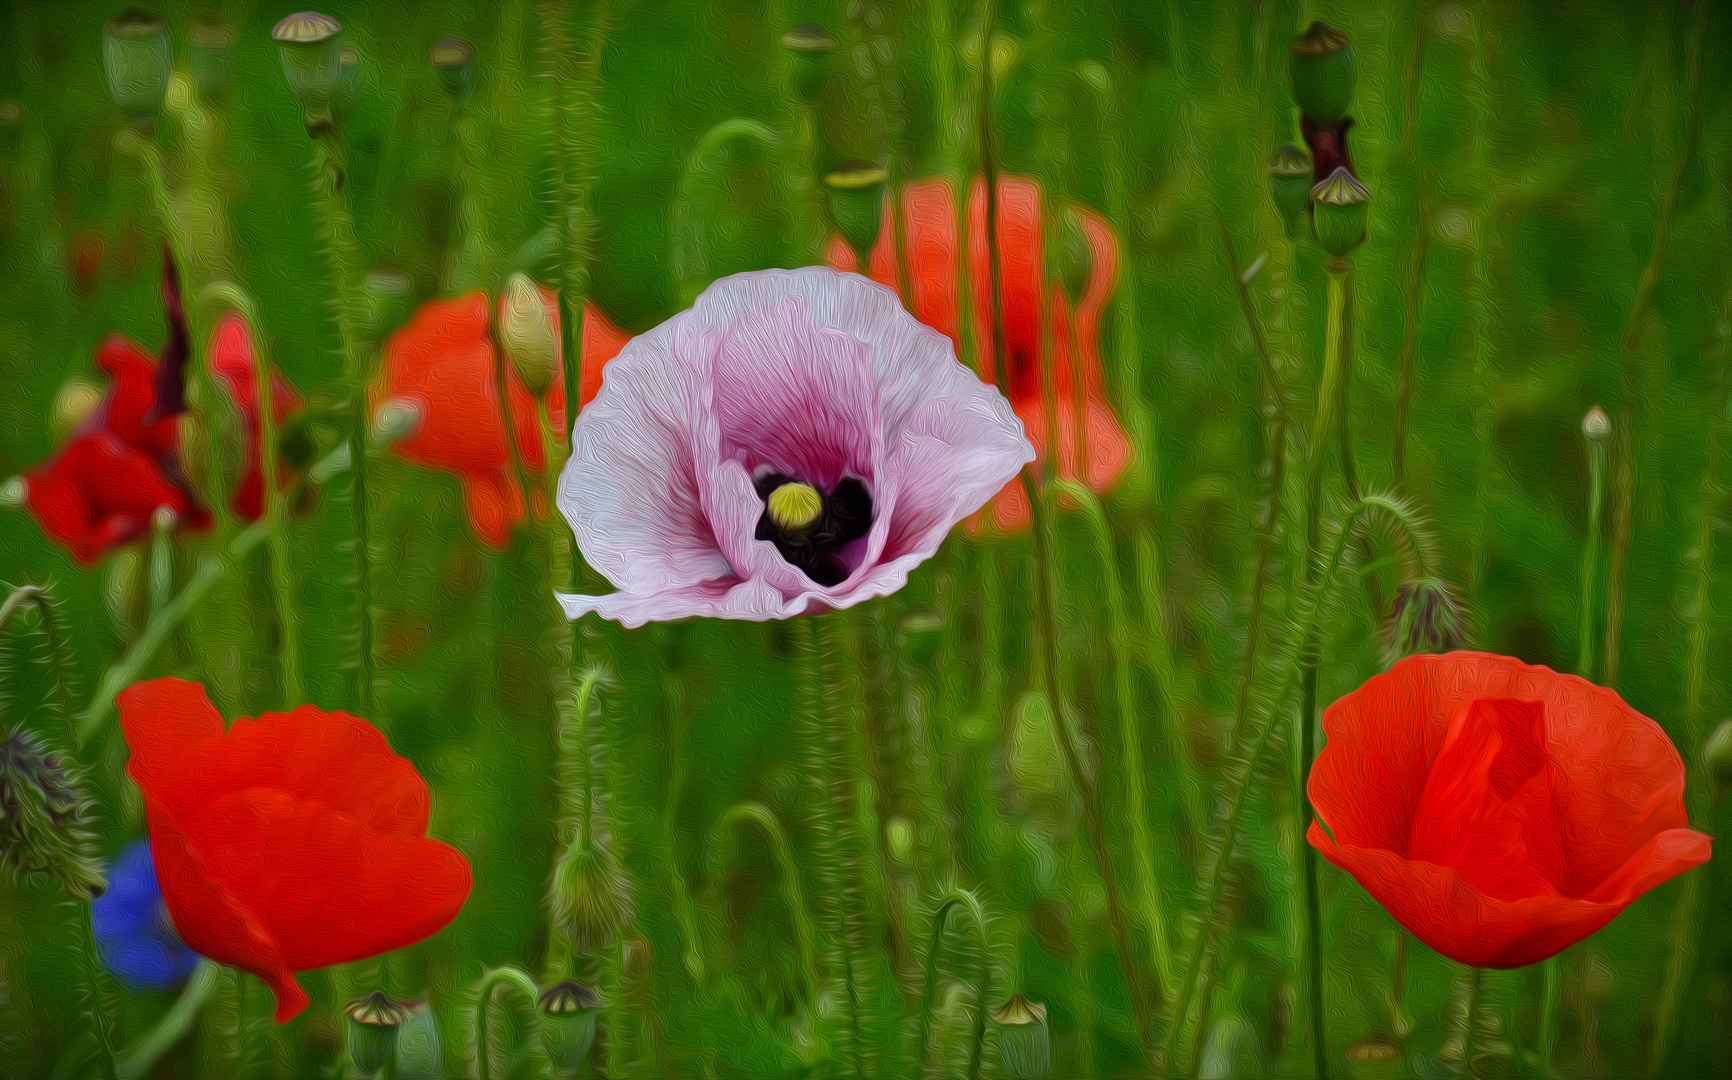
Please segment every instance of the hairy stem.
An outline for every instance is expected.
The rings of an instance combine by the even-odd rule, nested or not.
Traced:
[[[493,1059],[493,1007],[500,993],[507,990],[516,990],[524,997],[530,1019],[528,1030],[529,1049],[532,1056],[543,1056],[540,1035],[540,1017],[537,999],[539,992],[533,981],[526,973],[515,967],[495,968],[485,974],[478,988],[475,1019],[476,1029],[475,1072],[479,1080],[494,1080],[495,1074]]]
[[[974,894],[954,888],[944,898],[934,916],[933,928],[924,966],[924,986],[919,1015],[919,1040],[917,1045],[916,1074],[924,1074],[928,1062],[931,1038],[931,1013],[938,977],[938,963],[949,914],[954,910],[965,911],[972,920],[981,954],[981,963],[976,990],[975,1020],[968,1072],[968,1080],[978,1080],[984,1039],[984,1025],[987,1008],[990,973],[990,950],[984,910]]]

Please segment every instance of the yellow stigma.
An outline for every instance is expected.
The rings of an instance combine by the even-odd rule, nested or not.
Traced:
[[[767,496],[767,508],[771,518],[779,527],[792,529],[801,528],[816,520],[822,509],[822,498],[815,488],[805,483],[791,482],[778,487]]]

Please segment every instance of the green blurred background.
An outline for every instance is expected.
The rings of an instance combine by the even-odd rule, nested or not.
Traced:
[[[1323,344],[1323,274],[1315,249],[1286,240],[1264,184],[1264,160],[1298,131],[1286,80],[1287,40],[1317,16],[1350,34],[1359,66],[1352,160],[1373,195],[1369,241],[1359,253],[1352,431],[1362,484],[1398,488],[1426,515],[1471,617],[1471,646],[1575,670],[1588,498],[1583,413],[1598,403],[1638,438],[1617,689],[1672,735],[1702,784],[1689,741],[1732,711],[1729,544],[1713,545],[1704,708],[1683,713],[1703,518],[1717,535],[1728,509],[1720,476],[1703,478],[1717,418],[1725,413],[1732,270],[1732,13],[1714,13],[1704,48],[1700,147],[1688,164],[1692,6],[1678,3],[1003,3],[993,106],[1000,166],[1112,217],[1128,260],[1113,304],[1135,304],[1136,341],[1109,315],[1102,332],[1108,394],[1136,444],[1133,468],[1106,501],[1128,612],[1156,856],[1176,949],[1189,935],[1233,718],[1266,477],[1260,368],[1214,218],[1224,217],[1297,417],[1308,417]],[[945,813],[876,889],[871,947],[894,966],[863,1004],[878,1075],[909,1074],[916,1001],[906,1000],[944,875],[978,891],[994,916],[996,1005],[1013,988],[1048,1006],[1056,1077],[1143,1073],[1086,838],[1038,696],[1028,629],[1034,575],[1028,536],[976,541],[959,532],[903,592],[848,619],[868,658],[861,822],[874,843],[928,800]],[[560,836],[552,667],[563,628],[529,535],[497,555],[468,537],[455,480],[380,456],[372,472],[382,714],[373,718],[434,789],[433,831],[472,860],[477,887],[455,925],[402,955],[306,979],[314,1008],[277,1030],[261,985],[230,973],[194,1035],[161,1060],[156,1075],[334,1075],[341,1053],[340,988],[432,999],[453,1073],[470,1053],[472,988],[486,967],[547,965],[546,881]],[[595,759],[633,911],[603,1067],[620,1075],[805,1075],[847,1070],[802,1052],[804,999],[773,854],[750,837],[720,870],[710,830],[729,806],[751,798],[777,809],[809,877],[813,847],[797,732],[804,626],[695,622],[628,631],[590,621],[576,628],[579,659],[608,666]],[[649,329],[715,276],[815,258],[783,190],[787,159],[742,151],[688,175],[692,149],[714,125],[739,116],[793,132],[781,31],[808,20],[872,49],[899,175],[975,173],[978,11],[964,3],[609,2],[593,154],[591,300],[629,332]],[[161,231],[134,159],[114,147],[125,120],[105,92],[100,41],[115,5],[12,1],[1,14],[0,171],[0,477],[24,471],[53,452],[52,402],[110,331],[155,348],[166,332],[156,291]],[[540,4],[330,4],[360,62],[344,123],[363,264],[407,274],[416,303],[436,295],[462,212],[454,109],[426,60],[433,41],[456,33],[476,46],[477,200],[491,245],[474,277],[496,292],[517,251],[556,216]],[[258,330],[274,361],[304,393],[339,385],[342,365],[301,117],[268,34],[287,7],[159,3],[184,68],[193,22],[213,18],[235,30],[230,83],[215,104],[237,278],[261,302]],[[1292,801],[1282,753],[1270,753],[1232,873],[1232,934],[1218,959],[1203,1073],[1304,1075],[1310,1064],[1296,980]],[[1357,1076],[1449,1075],[1459,1070],[1460,969],[1413,943],[1403,1007],[1414,1023],[1394,1061],[1351,1061],[1346,1048],[1393,1026],[1388,984],[1398,928],[1350,879],[1325,865],[1327,995],[1336,1067]],[[1647,1064],[1682,879],[1658,888],[1565,960],[1557,1067],[1569,1075],[1631,1076]],[[46,883],[0,884],[0,1052],[11,1075],[84,1075],[71,929],[83,915]],[[150,669],[199,679],[227,717],[280,707],[262,555],[229,575]],[[308,701],[354,708],[352,527],[340,487],[290,527]],[[1065,675],[1096,730],[1109,806],[1123,798],[1101,569],[1080,517],[1058,520]],[[129,637],[110,610],[113,568],[81,569],[21,512],[0,514],[0,581],[53,584],[86,694]],[[1700,869],[1712,911],[1684,1004],[1673,1075],[1722,1075],[1732,1056],[1732,897],[1722,856]],[[1389,597],[1394,570],[1383,563],[1350,596],[1324,647],[1320,700],[1332,701],[1384,667],[1375,596]],[[1483,1070],[1528,1073],[1542,986],[1538,968],[1486,976]],[[112,724],[79,755],[93,768],[108,851],[143,831]],[[944,959],[933,1069],[962,1060],[972,967]],[[1391,440],[1409,296],[1418,295],[1408,468],[1396,485]],[[717,914],[703,931],[726,990],[704,989],[683,964],[682,902]],[[28,723],[40,697],[25,638],[9,643],[8,721]],[[1623,356],[1625,329],[1667,200],[1674,216],[1649,307]],[[145,1032],[173,997],[130,993],[115,1004],[127,1040]],[[1279,614],[1299,542],[1291,492],[1268,603]],[[840,63],[830,112],[849,116],[859,68]],[[187,137],[166,114],[158,137],[171,158]],[[572,3],[571,33],[588,33],[591,9]],[[1109,75],[1104,95],[1082,73],[1090,62]]]

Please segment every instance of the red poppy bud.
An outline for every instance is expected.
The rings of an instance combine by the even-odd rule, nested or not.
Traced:
[[[1687,828],[1682,761],[1661,729],[1608,689],[1503,656],[1460,652],[1407,658],[1326,709],[1323,722],[1328,742],[1312,770],[1308,788],[1318,819],[1307,832],[1312,845],[1358,880],[1402,925],[1438,952],[1465,964],[1505,969],[1542,961],[1597,931],[1648,889],[1710,858],[1710,838]]]
[[[177,932],[195,952],[257,975],[274,990],[278,1022],[294,1018],[309,1002],[292,973],[362,959],[415,943],[449,924],[468,897],[472,882],[469,864],[454,848],[427,837],[429,790],[410,763],[392,752],[382,734],[364,720],[303,705],[292,713],[237,720],[225,735],[223,720],[198,684],[166,678],[133,685],[118,696],[122,730],[132,754],[127,768],[142,794],[161,890]]]

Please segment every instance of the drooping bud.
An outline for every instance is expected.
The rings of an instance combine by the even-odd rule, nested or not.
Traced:
[[[837,41],[818,25],[806,24],[789,31],[782,36],[781,45],[791,53],[794,69],[794,87],[803,102],[809,104],[816,100],[824,85],[832,56],[837,48]]]
[[[82,785],[82,776],[63,756],[51,754],[33,734],[18,728],[0,741],[0,865],[18,879],[41,874],[51,877],[73,895],[87,900],[101,895],[107,889],[92,819],[93,805]]]
[[[1595,405],[1587,412],[1582,422],[1582,430],[1584,435],[1591,443],[1602,444],[1610,437],[1612,429],[1611,419],[1601,407]]]
[[[172,65],[169,39],[163,21],[150,14],[134,9],[107,21],[104,27],[104,59],[110,96],[137,127],[147,128],[153,125],[163,106]]]
[[[302,12],[288,16],[275,25],[271,36],[278,44],[286,77],[292,90],[305,108],[306,122],[309,131],[333,123],[330,108],[341,80],[342,68],[336,37],[342,27],[334,18],[317,12]]]
[[[554,378],[560,362],[558,340],[540,291],[526,273],[518,272],[511,275],[505,287],[500,325],[501,342],[526,388],[537,397],[545,393]]]
[[[571,1077],[578,1072],[594,1043],[600,1000],[594,992],[573,981],[565,981],[547,990],[538,997],[543,1045],[558,1074]]]
[[[56,396],[51,415],[51,425],[56,441],[61,440],[97,408],[102,398],[102,389],[86,379],[75,377],[67,381]]]
[[[347,1020],[347,1047],[352,1064],[362,1077],[370,1078],[376,1075],[391,1057],[401,1028],[410,1017],[407,1006],[389,999],[383,992],[376,991],[364,997],[349,1002],[345,1009]]]
[[[234,34],[233,30],[220,23],[201,20],[193,23],[188,33],[189,61],[195,85],[202,96],[212,99],[222,96],[229,82]]]
[[[811,524],[822,513],[822,498],[816,489],[807,483],[791,482],[775,488],[766,498],[766,507],[770,517],[777,525],[785,529],[799,529]]]
[[[868,265],[870,252],[877,240],[882,225],[882,203],[887,171],[878,165],[855,164],[825,175],[824,182],[828,191],[832,217],[837,228],[853,249],[857,258],[857,266],[864,268]]]
[[[1424,577],[1402,583],[1397,590],[1391,613],[1385,627],[1385,660],[1390,664],[1408,655],[1444,653],[1461,648],[1466,642],[1465,622],[1460,607],[1446,581],[1435,577]]]
[[[1338,258],[1345,257],[1362,244],[1366,236],[1370,201],[1369,191],[1343,166],[1312,189],[1314,235],[1321,247],[1330,255]]]
[[[1702,751],[1703,766],[1716,799],[1722,797],[1728,789],[1732,789],[1732,718],[1720,723],[1703,744]]]
[[[409,1018],[399,1027],[395,1055],[395,1080],[438,1080],[445,1075],[439,1033],[432,1010],[426,1001],[409,1003]]]
[[[374,411],[371,436],[375,446],[385,446],[412,435],[419,427],[422,417],[422,408],[416,400],[409,398],[389,398]]]
[[[1311,192],[1314,185],[1311,159],[1304,149],[1294,144],[1285,144],[1272,156],[1266,166],[1273,200],[1281,216],[1289,238],[1298,237],[1310,210]]]
[[[1005,1074],[1011,1080],[1044,1080],[1050,1070],[1050,1042],[1044,1005],[1031,1002],[1018,993],[992,1014],[992,1021],[998,1033],[1000,1057]]]
[[[1292,55],[1290,72],[1294,97],[1304,116],[1318,124],[1332,125],[1345,118],[1351,106],[1356,77],[1356,67],[1348,36],[1319,21],[1314,21],[1306,32],[1290,42]]]
[[[474,49],[466,40],[454,36],[448,36],[437,41],[429,51],[429,63],[438,76],[443,90],[460,106],[466,104],[473,90],[473,69]]]
[[[588,842],[572,842],[556,863],[550,893],[550,902],[555,924],[567,934],[579,951],[589,951],[610,943],[626,921],[626,900],[618,862],[608,848],[591,838]]]

